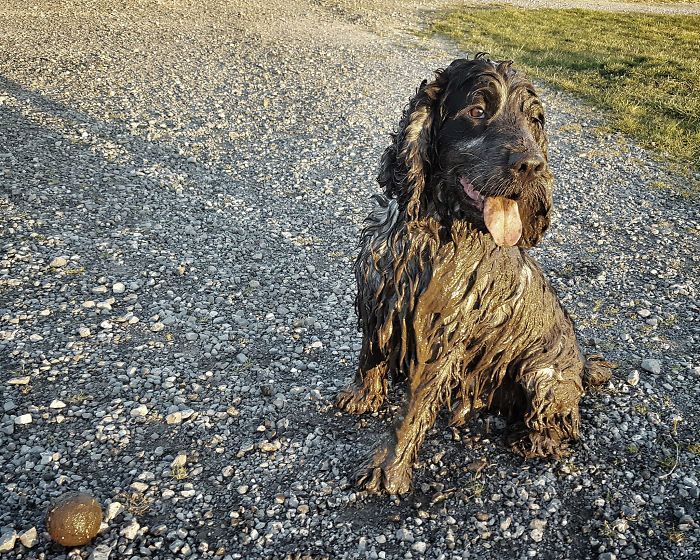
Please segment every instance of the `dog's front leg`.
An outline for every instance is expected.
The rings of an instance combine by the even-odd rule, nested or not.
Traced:
[[[384,490],[391,494],[403,494],[408,492],[411,486],[412,470],[419,449],[429,428],[433,425],[438,412],[443,403],[443,386],[441,381],[444,377],[428,370],[433,368],[424,367],[422,373],[412,372],[410,378],[419,380],[416,387],[411,387],[407,406],[402,417],[398,421],[388,441],[380,445],[373,453],[369,460],[358,473],[357,482],[359,486],[370,492],[380,492]]]
[[[577,439],[579,434],[579,401],[583,391],[581,382],[582,364],[577,362],[572,367],[547,367],[533,369],[523,372],[519,381],[525,392],[527,403],[524,419],[525,430],[516,436],[516,440],[512,444],[512,450],[528,459],[535,457],[551,457],[558,458],[568,454],[568,441]]]
[[[381,352],[365,337],[360,357],[360,363],[354,381],[339,393],[336,400],[336,405],[341,409],[349,413],[360,414],[368,411],[377,412],[386,398],[388,387],[388,365]]]

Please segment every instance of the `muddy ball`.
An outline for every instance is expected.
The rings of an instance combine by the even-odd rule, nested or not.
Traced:
[[[64,546],[79,546],[90,542],[97,534],[100,528],[103,515],[101,506],[94,497],[88,494],[72,492],[64,494],[55,500],[49,508],[46,521],[47,530],[54,541]]]

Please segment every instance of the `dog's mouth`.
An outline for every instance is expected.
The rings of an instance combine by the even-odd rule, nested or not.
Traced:
[[[460,176],[459,181],[470,205],[474,207],[482,216],[487,229],[498,246],[505,247],[514,246],[521,238],[523,229],[517,201],[504,197],[495,196],[485,197],[478,191],[466,176]]]

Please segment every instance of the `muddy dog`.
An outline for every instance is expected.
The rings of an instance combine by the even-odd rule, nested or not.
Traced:
[[[358,290],[356,305],[363,342],[355,381],[338,395],[337,405],[351,414],[378,410],[387,396],[388,376],[407,380],[408,403],[391,436],[379,445],[358,475],[358,484],[369,491],[399,494],[410,491],[412,468],[422,441],[443,405],[449,408],[453,424],[460,424],[479,409],[496,410],[520,424],[511,447],[526,458],[563,455],[567,442],[579,436],[579,406],[584,381],[597,384],[609,379],[608,363],[586,361],[577,344],[572,323],[536,262],[524,249],[537,245],[550,224],[553,178],[548,163],[544,111],[532,84],[506,61],[495,62],[480,54],[473,59],[460,59],[435,73],[435,80],[422,83],[404,111],[393,141],[382,156],[378,181],[384,192],[366,223],[355,268]]]

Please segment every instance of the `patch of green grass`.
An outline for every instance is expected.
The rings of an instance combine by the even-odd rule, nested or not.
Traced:
[[[620,0],[620,2],[612,2],[614,3],[628,3],[651,4],[699,4],[698,0]]]
[[[528,9],[499,5],[457,8],[439,15],[427,31],[446,35],[458,41],[463,49],[471,53],[488,51],[493,59],[513,59],[517,67],[557,88],[571,92],[603,109],[613,128],[635,137],[643,145],[687,169],[700,170],[700,16],[618,13],[576,9]]]

